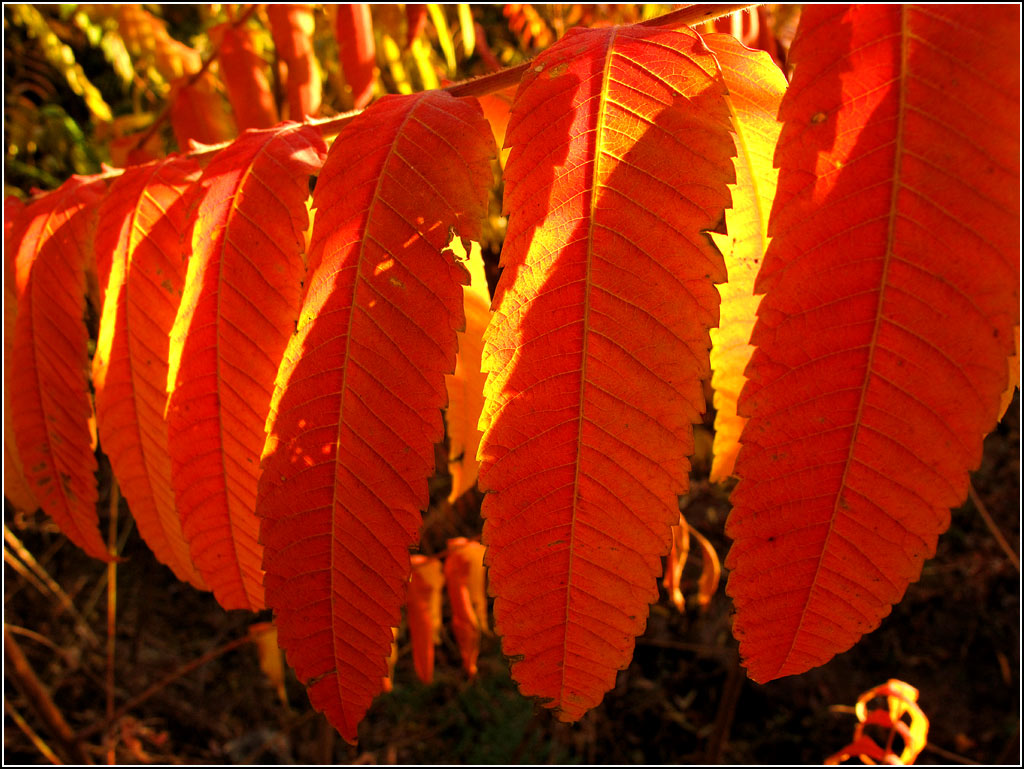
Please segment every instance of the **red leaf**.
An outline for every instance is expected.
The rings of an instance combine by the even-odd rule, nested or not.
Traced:
[[[500,91],[484,95],[478,98],[486,118],[491,126],[497,144],[499,148],[503,147],[508,124],[510,118],[513,99],[516,91],[515,86]],[[503,168],[505,167],[510,149],[501,149],[499,159]]]
[[[445,582],[440,559],[414,554],[411,558],[412,569],[406,606],[406,615],[413,654],[414,666],[418,677],[424,684],[432,683],[435,657],[435,645],[440,642],[441,616],[441,590]]]
[[[169,336],[182,293],[186,272],[187,250],[181,242],[183,233],[192,232],[184,192],[199,176],[199,164],[193,159],[174,157],[158,163],[130,169],[114,182],[100,210],[96,241],[97,259],[108,265],[109,280],[104,284],[105,294],[96,351],[92,367],[99,437],[143,538],[160,561],[170,567],[179,578],[203,590],[206,586],[192,563],[174,498],[165,411]]]
[[[407,48],[411,48],[414,40],[418,38],[424,31],[426,26],[428,13],[426,4],[406,4],[405,7],[407,26]]]
[[[727,558],[728,590],[736,605],[735,631],[751,677],[759,681],[802,672],[847,649],[878,624],[919,573],[966,491],[967,471],[979,464],[983,435],[994,425],[1019,315],[1019,27],[1017,10],[1006,6],[807,6],[791,53],[796,73],[779,113],[785,124],[776,155],[781,174],[769,231],[773,238],[755,290],[766,293],[751,342],[757,346],[738,408],[748,421],[735,471],[740,478],[726,532],[736,540]]]
[[[220,53],[219,60],[221,77],[226,87],[238,130],[243,131],[250,128],[270,128],[277,123],[278,117],[273,95],[265,73],[266,64],[256,52],[250,31],[246,27],[224,23],[209,30],[211,40],[220,42]]]
[[[335,33],[339,48],[339,55],[346,82],[351,89],[354,107],[360,109],[366,106],[373,97],[373,86],[376,75],[373,27],[369,4],[347,4],[336,6]]]
[[[312,4],[267,4],[266,10],[278,56],[287,67],[286,86],[288,105],[288,117],[294,120],[303,120],[306,116],[313,117],[319,115],[322,88],[321,77],[313,46],[313,35],[315,28]]]
[[[90,424],[94,414],[86,374],[88,364],[87,331],[83,321],[86,304],[86,271],[90,266],[90,219],[105,191],[105,180],[75,176],[25,209],[12,231],[21,235],[15,256],[14,274],[17,314],[12,343],[12,358],[19,362],[7,372],[13,433],[32,494],[68,538],[94,558],[111,560],[97,527],[94,440]]]
[[[456,330],[463,325],[462,294],[465,272],[445,249],[452,228],[466,238],[478,238],[491,178],[492,138],[476,102],[434,91],[406,97],[384,97],[360,117],[348,123],[334,143],[314,192],[316,215],[310,251],[307,291],[298,325],[282,362],[273,397],[258,503],[265,557],[267,601],[275,610],[282,644],[299,679],[310,687],[310,699],[348,741],[355,740],[357,724],[381,686],[392,641],[391,627],[398,625],[410,569],[408,552],[417,542],[422,510],[428,505],[427,479],[434,471],[434,443],[444,435],[441,414],[446,398],[444,374],[455,369]]]
[[[563,720],[573,720],[598,703],[630,660],[635,636],[642,632],[679,514],[677,497],[687,489],[688,454],[692,452],[692,424],[705,407],[700,379],[708,376],[708,327],[717,322],[718,296],[711,282],[726,278],[723,262],[701,231],[712,228],[730,199],[725,185],[734,179],[729,119],[714,58],[694,33],[640,27],[571,32],[534,62],[520,85],[505,143],[512,148],[506,172],[506,206],[510,219],[502,259],[505,269],[494,300],[495,313],[485,339],[483,366],[488,372],[478,484],[487,494],[483,511],[496,625],[509,658],[523,694],[544,697]]]
[[[452,624],[465,671],[471,676],[477,674],[477,661],[480,649],[481,628],[473,602],[473,592],[479,593],[483,588],[483,546],[479,543],[471,543],[462,538],[448,540],[449,553],[444,562],[444,576],[452,612]],[[478,565],[476,571],[479,581],[474,592],[473,580],[474,564]]]
[[[206,71],[196,82],[191,83],[191,77],[187,76],[171,83],[171,95],[167,98],[171,104],[170,119],[178,147],[183,151],[188,149],[191,141],[207,144],[216,144],[229,139],[238,133],[226,103],[216,89],[216,79]]]
[[[23,464],[14,438],[9,390],[10,372],[13,367],[12,346],[17,313],[17,296],[15,290],[15,267],[14,260],[17,249],[16,245],[22,238],[21,229],[25,223],[22,214],[25,205],[16,197],[8,196],[4,202],[4,405],[3,421],[4,425],[4,494],[16,511],[32,512],[40,507],[31,491],[25,476]],[[14,224],[19,218],[18,227]]]
[[[272,130],[248,132],[216,156],[201,176],[203,197],[197,208],[184,294],[171,334],[168,379],[167,424],[175,496],[194,562],[224,608],[263,609],[262,558],[255,507],[260,454],[265,438],[264,430],[278,365],[298,315],[303,277],[304,233],[307,227],[308,176],[319,168],[325,148],[316,128],[289,123]]]

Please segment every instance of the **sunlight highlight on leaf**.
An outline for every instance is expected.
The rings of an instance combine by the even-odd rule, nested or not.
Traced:
[[[458,334],[459,351],[454,374],[445,377],[449,403],[445,413],[449,443],[449,470],[452,476],[452,488],[448,500],[452,502],[475,485],[479,466],[477,455],[481,434],[477,426],[483,405],[483,388],[487,376],[480,370],[484,331],[490,320],[490,297],[479,243],[473,243],[469,256],[457,238],[450,246],[458,260],[467,266],[471,280],[464,288],[465,329]]]
[[[772,157],[781,127],[775,117],[786,86],[786,78],[766,53],[747,49],[730,35],[711,34],[701,36],[719,61],[730,94],[727,98],[738,150],[734,163],[737,181],[731,186],[732,206],[725,214],[727,234],[709,233],[725,258],[729,281],[717,287],[722,298],[719,327],[711,329],[715,421],[714,456],[710,476],[711,482],[722,482],[731,475],[745,419],[736,414],[736,402],[745,379],[743,373],[752,352],[749,339],[760,297],[754,294],[754,282],[768,245],[768,219],[779,173],[772,165]]]

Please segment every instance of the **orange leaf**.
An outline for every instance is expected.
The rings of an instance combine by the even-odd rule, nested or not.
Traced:
[[[394,668],[398,658],[398,648],[397,644],[398,628],[392,627],[392,637],[391,651],[388,658],[387,673],[382,682],[382,692],[391,692],[393,689]]]
[[[745,419],[736,414],[736,401],[745,380],[743,373],[753,349],[748,343],[760,297],[753,293],[754,282],[768,244],[768,219],[778,174],[771,163],[780,128],[775,116],[787,82],[783,74],[766,53],[748,50],[730,35],[715,34],[702,37],[718,58],[729,93],[728,100],[739,153],[734,160],[737,182],[731,186],[732,206],[726,213],[727,234],[709,233],[724,256],[730,280],[717,287],[722,298],[719,328],[711,330],[715,419],[714,456],[710,477],[711,482],[722,482],[731,475]]]
[[[662,582],[663,587],[669,591],[669,598],[680,613],[685,610],[685,599],[681,589],[682,581],[682,573],[689,555],[690,539],[689,535],[690,529],[684,518],[680,513],[679,523],[671,527],[672,541],[671,549],[669,553]]]
[[[365,107],[373,97],[373,87],[376,76],[375,55],[375,46],[373,34],[373,25],[369,4],[346,4],[336,6],[335,34],[339,49],[339,55],[346,82],[352,90],[353,105],[357,110]]]
[[[429,503],[427,480],[434,470],[434,444],[444,435],[441,411],[446,399],[444,376],[455,366],[456,330],[463,325],[462,290],[466,272],[445,249],[453,229],[466,238],[478,238],[491,178],[492,138],[476,103],[436,91],[383,98],[343,129],[332,148],[314,192],[315,219],[305,299],[296,331],[284,356],[274,390],[258,503],[265,557],[267,600],[276,613],[281,640],[299,679],[308,685],[311,700],[347,740],[355,740],[357,724],[381,686],[392,637],[406,595],[410,569],[408,550],[417,543],[422,511]]]
[[[250,625],[249,634],[257,649],[260,669],[267,677],[283,706],[288,709],[289,705],[287,696],[283,655],[277,642],[277,630],[271,622],[260,622]]]
[[[687,525],[692,536],[696,538],[702,554],[702,570],[698,585],[698,604],[701,609],[706,609],[718,589],[721,573],[720,562],[716,551],[709,541],[698,531],[691,526]]]
[[[115,9],[118,30],[132,56],[152,59],[154,65],[165,80],[170,81],[198,71],[202,64],[199,52],[171,37],[167,30],[166,22],[158,18],[138,4],[121,4],[114,6],[92,6],[90,11],[99,14],[105,9]]]
[[[854,709],[859,722],[852,743],[825,760],[824,764],[835,765],[856,756],[864,763],[872,764],[876,761],[888,764],[911,765],[926,746],[929,721],[917,704],[918,690],[902,681],[891,678],[887,683],[864,692],[859,698]],[[864,728],[868,724],[890,729],[890,735],[884,748],[880,746],[871,737],[864,735]],[[877,697],[886,697],[888,708],[868,711],[867,704]],[[905,746],[898,757],[891,749],[897,734]],[[904,714],[910,718],[909,723],[903,720]]]
[[[456,257],[467,266],[471,279],[470,284],[464,287],[465,330],[458,334],[459,350],[454,374],[445,377],[449,403],[445,413],[449,440],[449,467],[452,477],[452,488],[448,501],[453,501],[475,485],[478,471],[477,451],[480,439],[478,423],[483,404],[483,388],[486,377],[481,371],[481,358],[484,331],[490,319],[490,296],[479,244],[473,242],[469,258],[459,240],[454,240],[451,245]]]
[[[458,557],[467,561],[470,566],[468,578],[466,584],[469,594],[471,604],[475,615],[475,624],[485,633],[489,633],[489,615],[486,585],[486,568],[484,563],[486,547],[478,541],[459,537],[448,540],[447,545],[449,551],[458,551]]]
[[[277,123],[278,117],[272,91],[265,73],[266,64],[256,52],[250,31],[246,27],[223,23],[208,30],[211,40],[220,44],[219,64],[221,76],[226,88],[238,130],[243,131],[250,128],[269,128]]]
[[[478,97],[485,116],[491,126],[497,145],[500,149],[499,158],[502,168],[506,166],[507,160],[510,150],[503,148],[507,128],[511,113],[511,108],[516,90],[514,86],[504,90]]]
[[[4,429],[4,494],[16,511],[34,512],[39,506],[28,484],[14,437],[9,392],[10,371],[13,366],[12,348],[17,312],[17,296],[15,290],[15,265],[16,245],[21,239],[24,220],[20,221],[16,229],[15,224],[24,210],[24,206],[18,198],[9,195],[4,202],[4,411],[3,415]]]
[[[405,7],[407,27],[407,48],[411,48],[414,41],[422,34],[426,27],[428,12],[426,4],[406,4]]]
[[[714,58],[693,32],[638,27],[571,32],[534,61],[519,87],[505,143],[512,148],[506,172],[505,205],[510,216],[492,322],[485,336],[483,367],[487,372],[478,486],[488,492],[482,511],[496,626],[523,694],[543,697],[563,720],[574,720],[598,703],[631,657],[635,636],[642,632],[679,514],[677,499],[687,488],[688,454],[692,452],[692,424],[705,408],[700,378],[709,376],[707,328],[718,321],[718,296],[711,281],[725,279],[724,263],[702,233],[720,219],[734,174],[729,159],[733,151],[723,87]]]
[[[168,379],[167,426],[176,501],[182,517],[182,527],[198,570],[224,608],[263,609],[262,558],[255,507],[260,454],[265,438],[264,430],[277,368],[298,316],[304,273],[304,234],[307,224],[308,176],[319,168],[325,149],[317,128],[288,123],[277,129],[248,132],[215,156],[201,176],[202,197],[193,219],[192,248],[182,300],[171,333]]]
[[[160,561],[170,567],[178,578],[204,590],[204,582],[193,565],[174,499],[165,411],[169,337],[184,285],[187,254],[181,243],[182,234],[191,228],[184,192],[200,175],[197,161],[176,156],[165,161],[130,169],[115,181],[99,212],[96,242],[97,260],[106,265],[107,282],[92,373],[100,440],[142,536]]]
[[[97,526],[95,469],[90,423],[94,415],[86,374],[88,364],[87,331],[83,321],[86,305],[86,272],[90,267],[91,218],[105,191],[105,180],[75,176],[25,209],[11,231],[18,237],[14,259],[14,282],[17,311],[10,356],[19,363],[5,373],[14,438],[32,494],[68,538],[94,558],[111,560]]]
[[[749,418],[735,472],[740,478],[726,532],[736,540],[727,558],[728,590],[737,608],[734,627],[749,674],[759,682],[802,672],[847,649],[888,614],[933,550],[981,457],[982,437],[995,423],[1019,316],[1019,30],[1017,11],[1007,6],[806,6],[791,52],[796,74],[779,110],[784,125],[776,156],[781,173],[769,231],[773,239],[754,290],[765,293],[751,341],[756,346],[738,409]]]
[[[312,4],[267,4],[266,9],[277,54],[287,67],[286,86],[289,118],[296,120],[317,116],[320,110],[322,91],[321,76],[313,46],[315,24]]]
[[[542,49],[551,45],[553,38],[551,30],[535,8],[530,4],[515,4],[509,3],[504,6],[503,13],[508,20],[509,29],[517,36],[523,49],[533,47]]]
[[[477,661],[480,649],[481,628],[472,594],[483,592],[483,546],[478,543],[471,543],[462,538],[448,540],[448,554],[444,562],[444,573],[447,590],[452,611],[452,624],[461,656],[463,667],[470,676],[477,674]],[[475,575],[479,575],[479,583],[473,586]],[[474,563],[478,562],[479,566],[474,576]]]
[[[406,605],[406,614],[413,654],[414,664],[417,675],[422,682],[428,684],[432,682],[435,656],[435,646],[440,640],[440,632],[442,624],[441,607],[441,590],[444,584],[442,565],[439,559],[422,555],[412,555],[411,560],[412,569]]]

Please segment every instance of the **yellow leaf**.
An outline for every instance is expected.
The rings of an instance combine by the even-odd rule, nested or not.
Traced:
[[[460,27],[462,34],[463,49],[467,58],[472,56],[475,46],[475,28],[470,5],[466,4],[458,4],[458,14]]]
[[[412,85],[401,59],[401,51],[393,38],[386,33],[381,33],[381,49],[390,73],[399,93],[406,94],[413,93]]]
[[[422,37],[417,37],[412,41],[411,48],[412,54],[423,85],[423,90],[430,90],[438,88],[440,84],[437,74],[431,59],[432,50]]]
[[[453,501],[476,484],[478,468],[477,450],[481,435],[477,425],[483,404],[483,387],[487,376],[480,371],[484,332],[490,319],[490,297],[479,244],[474,242],[468,258],[460,241],[456,238],[450,245],[456,256],[469,270],[472,282],[464,288],[464,303],[466,319],[466,330],[458,334],[459,350],[454,374],[446,376],[449,403],[446,413],[449,442],[449,468],[452,475],[452,488],[448,501]]]
[[[102,96],[85,74],[82,68],[75,60],[72,49],[63,43],[50,27],[46,19],[35,7],[25,4],[11,5],[15,21],[25,28],[31,36],[38,41],[49,64],[59,71],[65,78],[70,88],[77,94],[82,97],[94,119],[105,122],[112,120],[112,113]]]
[[[428,4],[427,6],[430,17],[437,33],[439,43],[444,54],[449,74],[454,74],[456,67],[456,62],[454,48],[450,32],[444,12],[439,4]]]
[[[261,622],[250,625],[249,630],[251,638],[257,649],[261,671],[265,674],[274,688],[285,709],[289,709],[289,704],[286,691],[283,655],[277,640],[277,629],[271,622]]]
[[[778,174],[772,165],[772,154],[781,126],[775,119],[787,81],[767,53],[747,49],[729,35],[714,34],[702,36],[718,59],[730,93],[728,99],[738,151],[734,161],[737,183],[730,186],[734,206],[725,212],[728,235],[710,233],[725,259],[730,281],[717,287],[722,297],[719,329],[711,329],[714,402],[716,410],[714,456],[710,479],[718,483],[731,475],[745,419],[736,414],[736,401],[745,379],[743,372],[753,349],[748,343],[760,297],[753,294],[754,281],[768,244],[767,225]]]

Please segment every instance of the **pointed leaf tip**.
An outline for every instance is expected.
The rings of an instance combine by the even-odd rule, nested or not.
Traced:
[[[505,205],[510,218],[502,255],[504,270],[493,301],[495,311],[486,335],[482,366],[487,371],[479,484],[484,492],[484,531],[496,626],[522,694],[540,696],[564,720],[573,721],[598,704],[632,654],[634,639],[643,629],[678,514],[678,496],[686,491],[692,427],[705,406],[700,378],[708,376],[708,328],[718,320],[718,296],[711,282],[726,277],[721,258],[702,234],[720,220],[734,175],[724,87],[713,56],[693,32],[636,27],[573,31],[537,58],[520,83],[505,139],[511,150],[506,170]]]
[[[308,685],[311,701],[347,740],[355,740],[359,721],[380,689],[410,574],[409,550],[417,543],[422,514],[429,501],[427,479],[434,469],[434,443],[443,436],[442,408],[447,400],[444,376],[455,368],[456,330],[464,325],[462,284],[466,274],[447,248],[451,233],[478,239],[492,176],[493,138],[476,102],[435,91],[382,98],[346,126],[332,146],[314,192],[315,219],[304,305],[278,374],[271,407],[257,505],[265,556],[267,602],[276,613],[281,643],[299,679]]]

